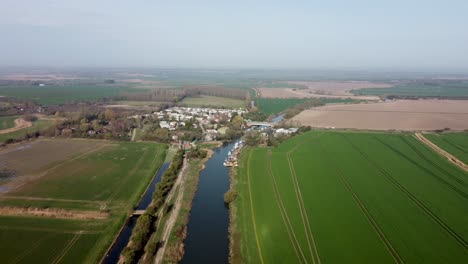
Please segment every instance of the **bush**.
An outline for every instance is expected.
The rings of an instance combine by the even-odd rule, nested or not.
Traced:
[[[237,192],[233,190],[230,190],[226,192],[224,196],[224,202],[225,204],[229,204],[235,200],[237,196]]]
[[[206,150],[202,150],[197,147],[196,148],[190,151],[187,156],[189,157],[187,158],[201,159],[206,158],[207,154],[207,152]]]
[[[26,121],[33,122],[37,120],[38,118],[36,116],[32,115],[27,115],[22,118]]]

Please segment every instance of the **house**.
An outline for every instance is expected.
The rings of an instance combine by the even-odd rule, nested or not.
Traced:
[[[161,128],[165,128],[169,129],[170,127],[169,123],[166,121],[160,121],[159,125],[160,125]]]

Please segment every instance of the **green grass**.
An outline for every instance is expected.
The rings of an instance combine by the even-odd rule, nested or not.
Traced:
[[[190,107],[194,107],[211,106],[215,107],[234,108],[245,108],[245,101],[237,99],[228,98],[211,96],[202,96],[198,97],[191,97],[185,98],[179,103],[185,105],[186,105]]]
[[[238,210],[237,221],[240,236],[242,260],[247,263],[260,263],[260,257],[265,263],[280,262],[285,263],[310,262],[320,259],[322,263],[388,263],[400,260],[409,263],[460,263],[467,259],[468,220],[465,216],[468,209],[468,174],[455,167],[409,134],[355,133],[315,131],[295,137],[274,148],[253,148],[243,152],[239,169],[237,188],[239,195],[234,204]]]
[[[37,217],[18,217],[0,216],[0,251],[9,253],[0,255],[0,262],[8,262],[21,257],[21,262],[32,263],[49,263],[61,258],[62,263],[97,263],[105,252],[121,227],[127,215],[137,203],[156,171],[165,159],[166,146],[161,144],[149,143],[94,141],[96,145],[95,152],[88,152],[63,161],[54,163],[42,168],[45,174],[37,180],[28,183],[15,191],[8,193],[9,197],[5,197],[0,200],[0,206],[32,207],[45,208],[59,208],[71,210],[100,210],[102,205],[106,205],[111,214],[109,218],[101,220],[78,220]],[[30,197],[36,198],[31,201]]]
[[[10,96],[19,99],[35,101],[43,105],[54,105],[72,102],[87,101],[96,101],[101,99],[119,95],[123,92],[133,92],[146,91],[144,90],[121,86],[77,85],[69,85],[65,86],[46,86],[42,87],[36,86],[4,86],[0,87],[0,95],[5,96]]]
[[[275,114],[283,111],[292,106],[302,103],[308,99],[292,98],[285,99],[273,98],[260,98],[256,99],[259,110],[269,115],[271,114]]]
[[[293,106],[304,102],[310,99],[302,98],[288,98],[284,99],[276,98],[257,98],[257,103],[260,110],[261,111],[269,115],[272,114],[276,114],[281,112]],[[348,103],[356,101],[352,99],[322,98],[319,100],[326,104],[333,103]]]
[[[446,134],[424,134],[425,137],[438,146],[456,157],[462,161],[466,164],[468,164],[468,133],[448,133]]]
[[[33,122],[33,124],[31,127],[8,133],[2,134],[0,134],[0,142],[2,143],[9,139],[20,139],[26,135],[27,133],[31,133],[45,129],[53,125],[54,121],[47,119],[40,119],[38,120]]]
[[[418,84],[398,85],[393,87],[387,88],[372,88],[358,89],[351,91],[355,94],[375,95],[380,96],[387,95],[410,96],[417,96],[446,97],[468,97],[468,82],[463,82],[440,84]]]
[[[5,117],[0,117],[0,130],[5,129],[11,128],[15,126],[15,124],[14,120],[18,118],[18,116],[3,116]]]

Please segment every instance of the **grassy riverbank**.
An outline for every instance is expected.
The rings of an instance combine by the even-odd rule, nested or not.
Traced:
[[[200,173],[204,168],[206,163],[211,157],[213,153],[210,149],[205,149],[208,151],[208,155],[203,159],[192,159],[188,161],[188,165],[184,176],[183,188],[179,188],[179,191],[183,190],[182,205],[175,224],[170,233],[163,260],[164,263],[176,263],[180,261],[184,254],[184,241],[187,235],[187,227],[194,197],[197,190],[200,177]]]

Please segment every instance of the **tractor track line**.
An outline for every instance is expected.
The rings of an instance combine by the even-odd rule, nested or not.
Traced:
[[[145,154],[146,156],[147,150],[145,150],[143,154],[142,154],[137,162],[137,164],[133,167],[132,171],[125,176],[119,184],[116,189],[112,194],[107,201],[107,203],[111,203],[117,196],[121,190],[124,185],[129,181],[139,168],[144,159]]]
[[[396,180],[387,172],[373,161],[353,143],[347,137],[343,135],[344,138],[352,145],[354,149],[358,151],[362,157],[363,157],[375,168],[391,182],[397,187],[421,209],[434,221],[437,223],[449,234],[466,249],[468,249],[468,243],[449,226],[444,222],[426,206],[420,201],[409,191],[401,184]],[[378,138],[377,140],[382,143]]]
[[[364,204],[357,195],[352,188],[351,185],[346,178],[335,162],[328,153],[325,149],[321,143],[320,144],[321,148],[326,157],[330,164],[335,170],[339,176],[340,180],[350,193],[353,197],[354,201],[363,213],[370,224],[381,240],[388,251],[395,261],[397,263],[406,263],[399,254],[398,252],[393,246],[390,241],[385,235],[385,234],[377,222],[372,216],[370,212],[369,212]]]
[[[29,248],[25,251],[19,255],[12,261],[10,263],[12,264],[17,263],[22,260],[22,259],[28,255],[36,248],[47,238],[51,236],[51,234],[44,236],[37,241]]]
[[[444,184],[451,189],[465,198],[468,198],[468,195],[464,192],[453,185],[430,170],[416,162],[409,157],[398,150],[377,138],[375,138],[375,139],[398,155],[404,158],[411,163],[417,167],[433,177],[440,182]]]
[[[298,253],[298,248],[305,263],[308,263],[297,239],[293,228],[286,210],[282,200],[281,195],[277,186],[276,180],[272,170],[271,161],[271,150],[269,150],[268,153],[268,173],[269,175],[272,179],[272,185],[275,196],[275,199],[278,206],[279,207],[282,218],[285,225],[288,233],[289,239],[299,260],[301,259]],[[292,232],[292,237],[291,235]]]
[[[468,154],[468,151],[466,150],[462,147],[457,144],[450,141],[445,138],[442,138],[443,141],[455,148],[461,151],[466,154]]]
[[[430,164],[431,165],[435,167],[440,171],[443,173],[447,174],[452,179],[457,182],[463,186],[468,186],[468,184],[461,180],[457,177],[443,168],[441,167],[437,164],[429,160],[421,151],[405,138],[404,137],[400,137],[400,139],[404,142],[416,153],[424,160]]]
[[[52,263],[55,264],[60,262],[63,258],[69,251],[74,245],[79,238],[80,238],[81,234],[82,233],[78,233],[68,242],[66,246],[54,260]]]
[[[250,150],[247,162],[247,182],[249,194],[249,198],[251,211],[251,218],[253,226],[255,238],[256,238],[256,242],[260,260],[261,263],[264,264],[263,255],[261,249],[255,222],[255,215],[254,211],[252,195],[250,179],[250,163],[252,152],[254,150]]]
[[[309,245],[310,248],[310,243],[309,239],[312,239],[312,244],[314,248],[314,251],[311,251],[313,262],[314,263],[315,263],[314,256],[314,254],[317,259],[317,263],[321,264],[321,262],[314,237],[310,227],[310,222],[306,211],[301,192],[294,167],[293,163],[290,157],[291,152],[295,150],[295,149],[286,153],[287,158],[289,167],[291,172],[291,177],[293,181],[293,185],[296,193],[296,197],[298,202],[302,220],[304,225],[304,227]]]

